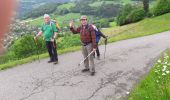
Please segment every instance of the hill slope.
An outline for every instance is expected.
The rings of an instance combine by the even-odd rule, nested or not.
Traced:
[[[19,12],[18,17],[21,17],[27,13],[28,13],[28,11],[32,10],[32,9],[44,4],[49,3],[61,3],[68,2],[71,0],[19,0],[18,11]]]
[[[161,16],[151,18],[147,18],[139,22],[123,26],[120,27],[108,28],[101,30],[108,35],[109,37],[110,35],[110,40],[108,41],[112,42],[126,39],[132,38],[139,37],[147,35],[155,34],[161,32],[167,31],[170,30],[170,13],[166,13],[168,14],[165,14]]]

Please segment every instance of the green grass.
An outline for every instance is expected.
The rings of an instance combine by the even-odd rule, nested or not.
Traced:
[[[111,27],[116,27],[116,22],[110,22],[109,25]]]
[[[118,26],[113,28],[107,28],[102,30],[103,32],[103,33],[107,34],[110,38],[109,37],[109,42],[113,42],[117,41],[122,40],[133,38],[149,35],[159,33],[161,32],[170,30],[170,13],[160,16],[152,18],[147,18],[137,23],[135,23],[119,27]]]
[[[170,96],[170,51],[166,51],[163,55],[156,63],[149,73],[148,74],[135,88],[131,93],[128,98],[128,100],[169,100]]]
[[[67,4],[63,4],[57,7],[59,10],[64,9],[68,9],[75,6],[75,4],[73,3],[65,3]]]

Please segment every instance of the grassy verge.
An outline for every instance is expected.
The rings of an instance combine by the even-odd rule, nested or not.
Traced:
[[[109,40],[109,42],[113,42],[127,39],[139,37],[149,35],[155,34],[161,32],[167,31],[170,30],[170,13],[160,16],[152,18],[147,18],[137,23],[135,23],[119,27],[109,28],[101,30],[110,37]]]
[[[128,100],[169,100],[170,96],[170,51],[168,51],[163,54],[163,55],[156,63],[152,69],[148,74],[136,87],[131,93],[129,97],[128,96]]]
[[[0,65],[0,70],[2,70],[14,67],[15,66],[19,65],[33,61],[38,60],[38,55],[34,55],[32,56],[31,56],[27,58],[19,60],[9,62],[5,64]],[[76,47],[67,48],[62,50],[58,50],[58,53],[59,55],[62,54],[69,52],[73,52],[79,50],[80,48],[80,46],[76,46]],[[49,57],[48,56],[48,54],[46,53],[44,54],[39,55],[40,60],[41,59]]]

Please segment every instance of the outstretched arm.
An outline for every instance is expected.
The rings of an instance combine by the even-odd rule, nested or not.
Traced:
[[[37,32],[39,33],[34,37],[35,40],[40,36],[42,35],[42,31]]]
[[[71,30],[73,34],[77,34],[80,33],[80,27],[76,29],[75,30],[73,21],[70,21],[69,25],[70,27],[70,32]]]

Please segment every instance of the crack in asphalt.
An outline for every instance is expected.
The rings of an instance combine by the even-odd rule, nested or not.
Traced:
[[[117,80],[117,79],[129,73],[125,72],[127,73],[123,73],[123,71],[117,71],[117,72],[109,74],[110,75],[106,75],[106,77],[102,78],[99,86],[96,90],[95,88],[95,91],[86,99],[84,100],[89,100],[93,98],[95,95],[96,94],[102,89],[108,85],[109,84],[115,85],[116,86],[115,80],[116,82]],[[120,87],[120,86],[119,85],[119,87]]]
[[[55,73],[56,73],[58,72],[53,72],[52,71],[51,76],[41,79],[33,77],[32,76],[33,82],[28,82],[28,84],[33,84],[35,85],[33,89],[32,90],[32,91],[29,95],[22,98],[19,100],[25,100],[29,98],[33,95],[43,92],[44,92],[45,89],[49,89],[50,87],[59,86],[69,86],[73,87],[78,85],[84,81],[80,81],[75,83],[71,83],[67,81],[66,83],[65,80],[67,80],[75,76],[77,76],[81,74],[80,71],[80,69],[76,69],[78,68],[74,69],[70,71],[65,72],[65,73],[63,72],[61,76],[58,78],[59,77],[55,77]],[[56,83],[58,82],[61,81],[65,83],[59,84]],[[20,86],[19,86],[20,88],[22,87]],[[28,88],[27,86],[26,88]],[[40,89],[41,88],[43,89]]]

